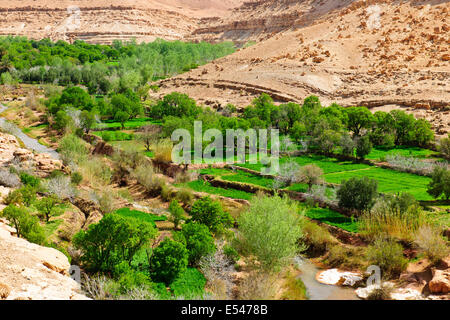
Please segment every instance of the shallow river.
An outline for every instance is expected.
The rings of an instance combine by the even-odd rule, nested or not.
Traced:
[[[349,288],[331,285],[326,285],[321,283],[316,280],[316,274],[321,270],[312,263],[312,262],[305,258],[299,256],[294,259],[302,273],[299,277],[305,285],[310,300],[360,300],[356,295],[353,289]]]

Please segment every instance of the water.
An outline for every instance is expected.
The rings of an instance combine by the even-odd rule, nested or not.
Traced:
[[[4,129],[9,133],[15,136],[22,141],[25,147],[38,153],[46,153],[50,155],[54,159],[59,159],[59,155],[56,151],[41,144],[37,140],[30,137],[23,133],[21,129],[15,125],[9,122],[5,118],[0,117],[0,128]],[[0,104],[0,113],[7,109],[7,107]]]
[[[301,275],[299,277],[303,282],[307,290],[307,293],[310,300],[359,300],[355,293],[353,289],[349,288],[331,285],[326,285],[321,283],[316,280],[316,276],[317,272],[322,271],[307,259],[300,256],[294,259],[301,271]]]

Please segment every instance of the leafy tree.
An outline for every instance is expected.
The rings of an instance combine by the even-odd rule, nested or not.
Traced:
[[[427,192],[436,199],[440,198],[442,195],[447,201],[450,197],[450,170],[437,166],[436,166],[433,171],[431,176],[432,180],[428,186]]]
[[[169,206],[169,211],[171,216],[170,219],[174,224],[174,228],[177,229],[180,222],[182,220],[185,213],[183,209],[176,200],[172,200],[172,201]]]
[[[35,205],[38,210],[41,214],[45,216],[47,222],[49,221],[50,217],[56,214],[57,210],[58,210],[57,206],[59,203],[59,199],[54,196],[50,196],[48,197],[44,197],[36,202]]]
[[[167,116],[186,117],[195,117],[202,111],[196,104],[195,100],[191,99],[188,95],[175,92],[172,93],[167,95],[161,100],[153,107],[151,108],[150,113],[152,117],[157,119],[161,119]]]
[[[86,134],[89,134],[90,130],[95,126],[97,122],[95,114],[86,110],[85,110],[81,112],[80,117],[80,124],[81,126],[84,130]]]
[[[409,143],[414,140],[414,131],[415,119],[413,115],[408,115],[405,111],[401,110],[392,110],[390,113],[394,120],[394,126],[396,135],[395,144],[398,145],[405,145]]]
[[[446,159],[450,159],[450,136],[446,138],[442,138],[439,142],[439,143],[438,147],[440,152]]]
[[[255,197],[251,200],[249,209],[240,216],[238,220],[239,227],[237,237],[237,244],[244,254],[250,255],[256,257],[262,268],[270,271],[275,270],[289,262],[292,257],[304,248],[299,248],[298,242],[303,236],[300,226],[300,216],[298,213],[298,208],[287,198],[281,198],[277,196],[272,197],[263,195]]]
[[[357,141],[356,151],[356,155],[361,159],[363,159],[371,152],[372,148],[373,147],[368,134],[364,136],[360,137]]]
[[[376,197],[378,196],[378,183],[376,180],[370,179],[366,177],[359,178],[353,177],[346,181],[342,181],[341,185],[337,192],[337,197],[339,201],[339,206],[344,208],[355,209],[360,211],[369,210],[374,205]]]
[[[298,121],[296,122],[295,122],[290,132],[291,133],[291,137],[297,142],[300,142],[307,134],[307,130],[306,126],[302,123]]]
[[[191,222],[184,225],[181,232],[184,237],[187,249],[189,253],[189,264],[194,265],[199,262],[202,257],[214,253],[216,249],[214,242],[214,239],[207,226],[195,222]]]
[[[166,238],[158,247],[154,249],[151,259],[150,267],[152,279],[159,282],[163,282],[168,285],[181,273],[187,269],[189,253],[184,244]]]
[[[309,164],[311,165],[306,165],[300,168],[296,175],[297,177],[297,181],[304,183],[308,185],[308,191],[310,192],[312,188],[313,185],[315,185],[323,183],[323,171],[321,168],[314,164]]]
[[[351,107],[346,109],[348,118],[348,122],[347,126],[349,130],[353,132],[355,136],[360,136],[363,129],[369,129],[374,121],[374,118],[371,112],[365,107]]]
[[[222,231],[223,229],[231,226],[233,221],[232,217],[228,213],[223,211],[222,207],[219,201],[214,201],[208,196],[197,200],[193,205],[190,213],[192,217],[192,220],[198,222],[207,226],[214,233]]]
[[[116,121],[120,122],[122,130],[123,129],[125,129],[125,122],[127,122],[130,118],[130,114],[125,111],[120,110],[115,113],[114,118]]]
[[[11,222],[17,232],[18,236],[26,239],[31,242],[38,244],[43,244],[45,240],[45,236],[43,228],[39,225],[39,219],[36,217],[31,215],[27,209],[23,207],[18,207],[13,204],[9,204],[2,212],[2,216]]]
[[[354,156],[354,153],[356,146],[354,141],[349,134],[345,133],[341,135],[341,140],[340,138],[339,144],[341,148],[341,151],[342,155],[347,156]]]
[[[430,142],[434,140],[434,133],[431,127],[431,125],[427,120],[423,119],[419,119],[415,121],[414,128],[414,138],[415,144],[422,147],[426,147]]]
[[[80,259],[86,268],[92,271],[112,272],[115,266],[123,261],[130,263],[137,251],[147,244],[156,236],[157,232],[153,225],[147,222],[138,219],[122,217],[116,214],[106,214],[98,223],[90,225],[87,231],[82,230],[75,235],[73,239],[73,243],[76,248],[81,250],[82,254]]]
[[[151,125],[149,126],[145,126],[142,130],[137,136],[138,140],[142,141],[147,151],[150,151],[150,149],[152,145],[155,141],[159,135],[161,130],[160,130],[159,126],[153,125],[155,126]]]

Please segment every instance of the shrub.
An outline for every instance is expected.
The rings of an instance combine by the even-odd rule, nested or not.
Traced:
[[[179,298],[190,299],[196,299],[202,297],[204,294],[204,288],[206,284],[206,279],[201,272],[194,268],[188,268],[185,272],[181,273],[170,285],[171,290],[175,297]]]
[[[304,234],[303,241],[304,244],[307,248],[307,252],[312,255],[320,255],[324,253],[327,249],[332,242],[333,244],[333,239],[331,235],[328,230],[307,219],[306,218],[302,225],[302,230]]]
[[[165,139],[157,142],[152,146],[152,148],[154,152],[154,160],[161,163],[168,163],[172,162],[172,154],[173,144],[169,139]]]
[[[443,138],[440,140],[438,148],[440,152],[445,158],[450,160],[450,137],[446,137],[448,138]]]
[[[25,172],[21,172],[19,176],[22,183],[26,186],[35,187],[39,186],[40,182],[40,179],[36,177]]]
[[[364,213],[359,219],[359,229],[361,234],[367,238],[373,240],[380,236],[402,239],[409,241],[413,240],[415,232],[426,222],[426,216],[421,207],[416,201],[412,195],[405,193],[398,195],[386,195],[376,203],[372,209]]]
[[[356,150],[356,154],[360,159],[364,159],[371,151],[373,146],[368,135],[364,135],[366,136],[360,137],[357,141]]]
[[[328,253],[325,262],[328,266],[337,268],[354,270],[355,269],[364,269],[367,265],[365,258],[365,248],[361,247],[350,247],[343,246],[339,244],[335,244],[327,247]]]
[[[448,242],[441,235],[440,229],[425,225],[420,227],[416,234],[416,238],[415,241],[424,252],[427,258],[435,265],[449,254],[449,246]]]
[[[184,237],[187,249],[189,253],[189,264],[194,265],[198,263],[202,257],[211,254],[213,254],[216,250],[214,239],[207,226],[195,222],[191,222],[184,225],[181,232]]]
[[[70,181],[70,178],[65,176],[61,176],[53,178],[47,180],[46,183],[46,189],[47,189],[49,193],[54,195],[60,199],[71,199],[76,196],[76,191],[72,185]]]
[[[313,185],[315,185],[323,183],[323,170],[316,165],[315,164],[312,164],[301,167],[297,174],[297,181],[308,185],[308,191],[311,191]]]
[[[231,226],[233,222],[232,218],[228,213],[224,211],[220,202],[212,200],[210,196],[204,197],[198,200],[193,204],[190,214],[193,220],[205,225],[209,228],[211,232],[215,233],[223,231],[223,229]]]
[[[84,141],[75,135],[71,134],[67,134],[60,141],[58,150],[64,163],[69,165],[72,161],[77,163],[83,161],[88,156],[89,150]]]
[[[447,201],[450,197],[450,171],[446,168],[439,167],[435,167],[433,171],[431,176],[432,180],[428,186],[427,192],[436,199],[440,198],[442,195]]]
[[[248,210],[241,215],[238,220],[239,229],[236,241],[243,253],[256,257],[263,269],[270,270],[276,269],[283,265],[298,252],[304,249],[298,246],[298,242],[303,236],[300,226],[300,216],[298,213],[298,209],[295,204],[291,203],[289,199],[277,196],[271,197],[265,195],[261,195],[253,198],[250,202],[250,206]]]
[[[78,172],[74,172],[73,174],[72,172],[71,179],[71,183],[73,183],[73,184],[78,186],[82,181],[83,180],[83,176]]]
[[[32,187],[28,186],[24,186],[20,188],[9,192],[8,196],[5,198],[4,203],[8,205],[11,204],[18,204],[23,205],[27,207],[30,207],[35,200],[36,198],[36,189]]]
[[[192,202],[194,198],[192,191],[186,188],[181,188],[177,193],[177,194],[176,198],[180,201],[182,202],[186,205],[190,205]]]
[[[165,187],[165,181],[157,176],[153,169],[152,165],[143,165],[138,167],[131,172],[131,176],[137,180],[139,184],[141,184],[146,190],[146,191],[152,195],[159,195],[161,192],[164,185]]]
[[[11,188],[15,188],[19,186],[21,181],[17,175],[13,173],[8,170],[1,169],[0,172],[0,185]]]
[[[17,231],[18,236],[24,238],[33,243],[40,244],[44,244],[45,238],[44,229],[40,226],[39,221],[37,217],[31,215],[27,209],[23,207],[18,207],[14,205],[10,204],[2,212],[2,216],[9,220]]]
[[[393,291],[393,287],[390,287],[392,286],[386,284],[382,284],[381,286],[375,288],[371,291],[367,297],[367,300],[392,300],[391,295]]]
[[[157,235],[157,230],[149,223],[133,218],[128,218],[122,217],[116,214],[107,214],[98,223],[90,225],[87,231],[82,230],[74,236],[73,241],[75,248],[80,249],[82,253],[80,260],[87,269],[91,271],[113,272],[116,265],[124,261],[130,263],[137,252],[153,238]]]
[[[174,224],[174,228],[177,229],[180,222],[182,220],[185,213],[183,209],[176,200],[172,200],[172,201],[169,206],[169,211],[171,216],[170,219]]]
[[[369,263],[375,265],[379,266],[381,268],[383,277],[387,279],[393,279],[399,276],[407,267],[408,261],[403,255],[403,247],[399,244],[392,240],[384,240],[380,238],[367,248],[367,258]]]
[[[367,210],[371,208],[375,203],[375,199],[378,195],[377,191],[378,185],[377,181],[366,177],[359,178],[353,177],[346,181],[343,181],[340,187],[337,192],[337,196],[339,201],[339,206],[351,209],[355,209],[361,211]]]
[[[159,282],[163,282],[168,285],[181,273],[187,269],[189,253],[184,244],[166,238],[158,247],[154,249],[151,259],[150,267],[152,279]]]
[[[223,252],[224,254],[231,263],[234,264],[238,261],[240,260],[240,256],[236,249],[234,248],[230,245],[225,245],[223,248]]]

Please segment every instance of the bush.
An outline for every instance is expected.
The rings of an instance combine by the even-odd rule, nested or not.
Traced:
[[[369,246],[367,250],[367,259],[370,264],[379,266],[382,271],[383,278],[389,279],[393,279],[398,277],[407,267],[408,261],[403,255],[403,247],[399,244],[392,240],[384,240],[380,238],[380,239],[375,240],[374,244]]]
[[[61,139],[58,150],[64,163],[69,164],[73,162],[77,163],[83,161],[87,156],[89,152],[85,142],[81,139],[75,135],[71,134],[67,134]]]
[[[187,269],[189,253],[184,244],[166,238],[158,247],[154,249],[151,259],[150,267],[152,279],[159,282],[164,282],[167,286],[182,273]]]
[[[10,204],[2,212],[2,216],[9,220],[16,230],[19,237],[24,238],[33,243],[40,244],[44,244],[45,238],[44,230],[39,223],[39,219],[36,217],[31,215],[27,209],[23,207],[18,207],[14,205]]]
[[[368,135],[364,135],[366,136],[361,137],[357,140],[356,153],[356,154],[360,159],[364,159],[371,151],[373,146]]]
[[[329,267],[337,268],[354,270],[355,269],[364,269],[367,265],[365,258],[365,248],[361,247],[349,247],[343,246],[339,244],[335,244],[327,247],[328,253],[325,262]]]
[[[450,197],[450,172],[447,168],[439,167],[435,167],[433,171],[431,176],[432,180],[428,186],[427,192],[436,199],[440,198],[442,195],[447,201]]]
[[[198,263],[202,257],[210,254],[214,254],[216,250],[214,239],[207,226],[195,222],[191,222],[184,225],[181,232],[184,237],[187,249],[189,253],[189,264],[194,265]]]
[[[18,176],[8,170],[1,169],[0,172],[0,185],[11,188],[15,188],[19,186],[20,184],[20,180]]]
[[[304,234],[303,241],[304,244],[307,248],[307,252],[311,255],[320,255],[325,253],[330,244],[333,243],[333,239],[331,235],[328,230],[307,219],[306,218],[302,225],[302,230]]]
[[[337,192],[337,196],[339,201],[339,206],[342,207],[362,211],[370,209],[374,204],[375,200],[378,195],[377,189],[378,185],[377,181],[366,177],[359,178],[353,177],[346,181],[342,181],[341,185]]]
[[[236,249],[229,245],[225,245],[223,248],[223,252],[224,254],[231,263],[234,264],[238,261],[240,260],[240,256]]]
[[[316,165],[314,164],[309,164],[311,165],[307,165],[300,168],[296,175],[297,181],[308,185],[308,191],[311,191],[313,185],[315,185],[323,183],[323,170]]]
[[[241,215],[238,220],[239,229],[236,241],[243,253],[256,257],[263,269],[270,270],[276,269],[286,263],[296,254],[306,248],[298,247],[298,242],[303,236],[300,226],[300,217],[297,206],[288,199],[277,196],[272,197],[263,195],[252,198],[250,202],[250,206],[248,210]]]
[[[76,196],[76,191],[72,185],[69,177],[64,176],[60,176],[58,177],[52,178],[47,180],[45,186],[49,193],[56,196],[58,198],[63,200],[66,199],[71,199]]]
[[[417,232],[415,241],[424,252],[426,256],[433,264],[437,264],[444,258],[448,256],[449,252],[449,246],[448,242],[440,235],[441,233],[438,228],[434,228],[430,226],[424,225]]]
[[[73,183],[73,184],[78,186],[82,181],[83,180],[83,176],[78,172],[74,172],[73,174],[72,172],[71,179],[71,183]]]
[[[26,186],[34,187],[38,187],[40,183],[40,179],[36,177],[25,172],[21,172],[19,176],[22,183]]]
[[[81,231],[74,236],[73,241],[75,248],[80,249],[82,253],[80,260],[87,269],[91,271],[113,272],[116,265],[124,261],[130,263],[137,252],[153,238],[157,235],[157,230],[149,223],[133,218],[128,218],[122,217],[116,214],[107,214],[98,223],[90,225],[87,231]]]
[[[214,233],[221,232],[226,228],[231,227],[233,220],[229,213],[223,211],[222,205],[219,201],[215,201],[209,197],[204,197],[198,200],[193,204],[190,214],[193,220],[205,225]]]
[[[176,198],[180,201],[186,205],[190,205],[192,202],[194,198],[192,191],[186,188],[181,188],[177,193],[177,194]]]
[[[183,209],[176,200],[172,200],[172,201],[169,206],[169,211],[171,216],[170,219],[174,224],[174,228],[177,229],[180,222],[182,220],[185,213]]]
[[[206,279],[201,272],[194,268],[188,268],[185,272],[181,273],[170,285],[171,290],[176,298],[192,299],[196,299],[201,298],[204,294],[204,290],[206,283]]]
[[[173,144],[170,140],[166,139],[156,142],[152,147],[153,152],[154,150],[154,160],[161,163],[168,163],[172,162],[172,154]]]

